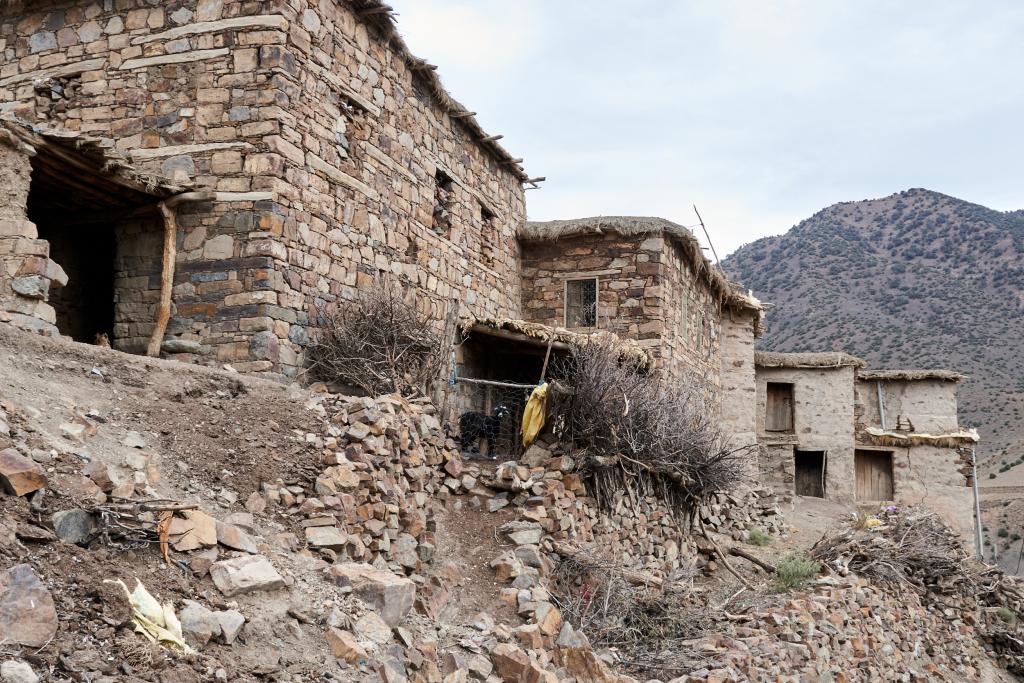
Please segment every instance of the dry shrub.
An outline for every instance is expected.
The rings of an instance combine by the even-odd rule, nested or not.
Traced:
[[[670,383],[625,360],[611,340],[599,339],[576,349],[556,370],[568,387],[567,395],[557,403],[556,423],[560,438],[582,454],[582,471],[589,476],[591,491],[600,502],[607,502],[615,490],[636,488],[641,495],[655,494],[678,512],[689,514],[710,495],[732,489],[744,479],[744,463],[752,446],[732,447],[720,428],[715,411],[697,381]]]
[[[308,348],[311,373],[320,380],[353,386],[372,396],[396,392],[407,396],[427,392],[430,385],[438,376],[445,360],[447,347],[440,323],[419,309],[415,298],[410,295],[403,296],[396,285],[379,281],[372,289],[361,293],[353,300],[339,303],[336,309],[323,315],[321,328]]]
[[[621,562],[581,550],[570,557],[563,557],[552,575],[552,598],[567,621],[584,633],[593,646],[603,648],[616,648],[624,664],[633,671],[653,674],[662,671],[686,670],[700,658],[685,642],[704,634],[711,626],[711,615],[686,588],[689,584],[678,577],[664,583],[665,588],[642,584]]]

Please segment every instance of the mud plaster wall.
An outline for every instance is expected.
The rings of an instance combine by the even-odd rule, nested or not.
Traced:
[[[717,337],[712,341],[709,334],[701,340],[696,329],[697,319],[710,320],[717,330],[718,307],[707,287],[680,264],[675,248],[660,236],[622,236],[614,232],[600,235],[574,236],[559,240],[523,242],[522,247],[522,279],[523,313],[527,320],[560,327],[565,325],[566,281],[594,277],[598,280],[598,328],[610,330],[621,336],[636,339],[653,354],[658,366],[677,378],[694,369],[710,386],[717,386],[720,372]],[[685,290],[691,295],[689,344],[683,340],[683,307],[677,303]],[[703,325],[701,329],[708,331],[711,325]]]
[[[757,399],[754,351],[755,334],[753,313],[727,310],[723,314],[721,325],[721,422],[723,429],[735,446],[753,445],[757,444]],[[757,472],[757,456],[753,451],[750,456],[750,474]]]
[[[855,494],[854,451],[854,370],[850,367],[824,369],[812,368],[768,368],[758,367],[756,371],[757,391],[757,431],[766,462],[762,463],[761,470],[769,476],[784,479],[792,492],[793,449],[827,452],[826,498],[843,502],[853,502]],[[794,430],[792,434],[781,434],[765,431],[766,387],[768,382],[794,383]]]
[[[942,434],[954,432],[958,429],[957,384],[952,382],[942,382],[931,380],[881,381],[881,385],[887,428],[896,430],[898,423],[902,429],[907,429],[907,420],[913,425],[913,431],[920,433]],[[857,381],[857,391],[859,400],[863,406],[863,426],[881,427],[876,381]]]
[[[191,204],[180,209],[173,317],[168,332],[185,360],[234,364],[238,370],[296,372],[318,311],[388,273],[419,288],[439,315],[454,304],[476,313],[519,317],[514,232],[525,211],[520,181],[479,146],[425,94],[398,56],[344,6],[328,3],[184,0],[159,6],[145,0],[124,0],[114,3],[45,1],[0,9],[0,108],[39,123],[111,139],[141,170],[243,197],[230,202]],[[450,205],[452,229],[437,235],[431,226],[436,166],[442,163],[456,182]],[[497,217],[484,224],[481,208],[485,202]]]

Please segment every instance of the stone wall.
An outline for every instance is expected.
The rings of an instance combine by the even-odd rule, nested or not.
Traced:
[[[711,388],[720,386],[721,363],[720,348],[721,342],[722,304],[687,257],[683,248],[674,240],[668,240],[663,252],[664,296],[665,305],[664,316],[665,325],[662,342],[662,356],[667,359],[665,364],[670,374],[677,377],[694,370]],[[751,343],[753,340],[753,330],[751,326]]]
[[[681,250],[661,235],[624,236],[611,231],[600,235],[582,235],[560,240],[526,241],[522,244],[522,280],[523,314],[527,320],[553,326],[565,326],[566,281],[594,277],[598,280],[598,328],[607,329],[621,336],[636,339],[651,352],[660,367],[676,378],[693,369],[711,384],[717,385],[719,372],[718,346],[719,306],[709,290],[682,261]],[[684,307],[679,304],[684,291],[691,301],[687,324],[683,321]]]
[[[849,366],[834,368],[757,368],[757,431],[763,447],[762,452],[766,459],[760,466],[775,486],[779,479],[790,485],[785,490],[792,491],[793,450],[825,451],[827,455],[826,498],[843,502],[853,502],[855,495],[854,459],[854,369]],[[765,432],[766,386],[768,382],[794,383],[794,431],[788,434]]]
[[[387,274],[421,290],[438,316],[454,306],[479,315],[518,316],[517,250],[513,235],[525,212],[520,179],[475,140],[465,126],[450,116],[389,41],[340,2],[185,0],[158,7],[147,0],[123,0],[116,3],[46,1],[0,8],[0,46],[6,59],[0,70],[0,109],[38,123],[111,139],[143,171],[231,195],[179,209],[178,258],[168,350],[188,353],[189,359],[234,364],[238,370],[296,372],[317,313]]]
[[[0,179],[0,322],[8,322],[22,328],[48,334],[56,334],[54,309],[46,300],[52,287],[56,289],[66,283],[66,276],[63,270],[49,258],[49,243],[39,239],[36,226],[26,218],[26,211],[31,170],[30,158],[24,149],[0,139],[0,168],[5,170]]]

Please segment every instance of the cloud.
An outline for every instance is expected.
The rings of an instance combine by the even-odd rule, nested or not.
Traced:
[[[528,213],[538,219],[617,213],[656,214],[686,224],[694,222],[691,204],[699,205],[721,255],[758,236],[778,233],[833,202],[884,196],[911,187],[926,187],[1001,209],[1024,208],[1018,161],[1024,157],[1024,136],[1019,134],[1019,112],[1024,109],[1024,92],[1017,82],[1024,65],[1018,37],[1024,33],[1024,3],[994,0],[982,10],[957,0],[865,0],[853,3],[837,0],[692,0],[654,5],[593,0],[395,0],[401,28],[414,52],[434,61],[455,97],[477,112],[486,130],[506,134],[503,143],[533,174],[549,177],[544,189],[527,193]]]

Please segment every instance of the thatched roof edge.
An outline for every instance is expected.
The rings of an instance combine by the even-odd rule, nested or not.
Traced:
[[[842,352],[789,353],[758,351],[755,354],[755,363],[756,367],[773,368],[791,368],[826,369],[846,367],[861,368],[866,367],[866,362],[858,357]]]
[[[98,174],[112,179],[115,183],[144,194],[165,198],[193,189],[193,185],[180,185],[169,182],[164,178],[138,171],[122,153],[112,147],[110,140],[90,136],[72,131],[54,129],[33,124],[12,114],[0,115],[0,142],[13,146],[34,157],[38,150],[49,147],[94,165]]]
[[[348,0],[359,19],[377,28],[404,62],[416,78],[420,79],[437,104],[453,118],[453,124],[460,124],[466,128],[474,142],[486,150],[496,158],[501,166],[506,169],[522,182],[529,182],[530,178],[518,161],[501,145],[482,129],[472,112],[454,98],[445,88],[436,72],[436,67],[413,54],[397,29],[397,24],[391,7],[380,0]]]
[[[628,237],[646,235],[664,235],[679,245],[694,271],[708,283],[713,291],[727,307],[755,312],[755,326],[759,329],[763,306],[753,295],[745,292],[736,284],[729,281],[718,267],[705,257],[699,241],[688,228],[663,218],[646,216],[595,216],[582,218],[544,221],[527,221],[521,225],[517,235],[520,241],[533,242],[556,241],[576,236],[599,235],[611,232]]]
[[[485,317],[481,318],[467,316],[459,319],[458,327],[465,334],[470,333],[474,327],[480,326],[513,332],[545,342],[554,334],[555,341],[571,346],[581,346],[598,339],[612,339],[621,350],[622,355],[646,369],[654,368],[654,360],[649,351],[640,345],[638,341],[628,338],[623,338],[607,330],[598,330],[592,333],[576,332],[559,327],[553,327],[539,323],[517,319]]]
[[[869,370],[858,371],[858,379],[866,381],[938,381],[958,383],[966,379],[966,375],[952,371],[941,369],[913,369]]]

